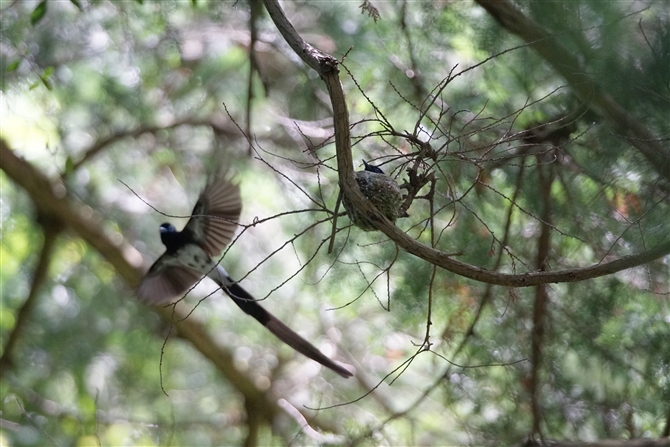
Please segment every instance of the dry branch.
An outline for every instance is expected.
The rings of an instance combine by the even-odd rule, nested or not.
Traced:
[[[603,440],[595,442],[580,442],[558,441],[549,441],[542,443],[530,441],[524,444],[524,447],[542,446],[543,447],[670,447],[670,439],[643,439],[621,440]]]
[[[38,220],[43,230],[43,242],[38,262],[35,268],[29,294],[17,314],[15,325],[8,337],[6,342],[3,347],[2,355],[0,358],[0,368],[5,373],[13,364],[12,358],[15,346],[29,321],[30,317],[35,306],[42,286],[46,279],[54,248],[59,234],[62,228],[58,222],[43,216],[38,216]]]
[[[339,184],[344,194],[358,210],[360,214],[364,215],[401,248],[428,262],[456,274],[481,282],[512,287],[527,287],[542,284],[581,281],[607,275],[648,263],[670,253],[670,241],[665,242],[645,252],[623,257],[617,260],[587,267],[554,271],[538,271],[519,274],[507,274],[495,272],[452,259],[448,254],[420,243],[398,228],[381,214],[362,194],[355,179],[351,147],[351,139],[347,106],[343,89],[339,79],[338,61],[333,57],[313,47],[303,40],[288,20],[276,0],[264,0],[265,5],[273,21],[282,35],[296,53],[307,65],[316,70],[326,85],[332,102],[339,178]],[[646,141],[647,144],[661,146],[652,141]],[[648,136],[646,131],[639,136]],[[631,119],[628,124],[634,123]]]
[[[558,40],[525,15],[507,0],[476,0],[485,10],[505,28],[528,43],[551,65],[553,69],[567,80],[570,86],[581,100],[606,120],[616,133],[621,135],[649,161],[651,167],[667,180],[670,180],[670,148],[662,145],[658,138],[634,118],[592,79],[574,54],[561,45]]]
[[[127,291],[129,298],[144,272],[140,265],[141,255],[131,246],[125,242],[116,243],[103,231],[103,222],[94,220],[82,212],[83,206],[68,197],[62,184],[54,186],[49,179],[27,162],[18,156],[0,138],[0,168],[18,185],[25,189],[38,211],[48,217],[57,221],[80,237],[96,250],[112,265],[129,286]],[[180,336],[192,343],[199,352],[213,363],[222,375],[237,391],[243,395],[246,402],[251,401],[254,408],[260,409],[265,420],[270,424],[281,411],[271,393],[263,392],[256,387],[252,378],[242,373],[234,368],[232,351],[218,344],[207,331],[200,322],[193,317],[187,318],[184,310],[178,305],[176,309],[160,307],[155,309],[163,318],[176,327]]]

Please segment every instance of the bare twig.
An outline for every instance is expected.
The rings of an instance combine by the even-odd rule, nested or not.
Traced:
[[[558,73],[565,78],[578,96],[609,123],[612,128],[648,159],[652,168],[667,180],[670,180],[670,149],[660,144],[657,137],[636,120],[589,76],[588,71],[580,63],[576,55],[567,50],[558,40],[525,15],[507,0],[475,0],[483,8],[505,28],[531,45]]]
[[[420,243],[394,225],[379,212],[362,194],[355,179],[351,147],[351,139],[348,112],[344,94],[338,75],[338,63],[336,59],[316,49],[304,41],[298,34],[285,16],[276,0],[265,0],[266,7],[277,27],[294,51],[302,58],[305,63],[318,72],[327,87],[333,106],[336,148],[338,164],[339,182],[345,196],[349,198],[353,205],[385,234],[402,248],[412,254],[453,273],[482,282],[513,287],[528,287],[540,284],[581,281],[607,275],[650,262],[670,253],[670,241],[665,242],[648,251],[624,257],[614,261],[582,268],[553,271],[537,271],[518,274],[507,274],[495,272],[471,265],[451,258],[448,254]]]
[[[100,139],[85,151],[83,156],[73,164],[73,170],[76,170],[110,146],[115,143],[125,138],[131,137],[134,138],[147,133],[155,133],[162,130],[173,129],[182,125],[199,126],[210,126],[216,134],[236,135],[233,131],[211,120],[183,119],[164,126],[141,126],[134,129],[119,131],[106,137]]]
[[[68,198],[64,186],[58,185],[54,188],[49,180],[31,165],[19,157],[0,138],[0,168],[18,185],[25,189],[38,210],[71,230],[101,254],[106,260],[112,264],[120,276],[124,279],[131,289],[137,286],[143,274],[142,257],[134,248],[125,242],[114,242],[103,229],[102,222],[92,220],[83,210],[83,206]],[[272,421],[280,411],[274,398],[267,392],[259,390],[250,377],[237,370],[234,366],[234,355],[232,351],[220,345],[196,318],[183,319],[186,310],[181,306],[177,306],[174,315],[171,309],[159,307],[153,309],[166,320],[175,324],[179,336],[189,341],[205,357],[210,360],[234,388],[248,400],[255,400],[259,410],[267,421]]]

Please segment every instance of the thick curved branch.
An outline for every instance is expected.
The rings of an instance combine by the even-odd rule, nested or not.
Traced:
[[[350,137],[348,112],[344,94],[339,78],[336,59],[311,46],[301,38],[286,17],[276,0],[263,0],[272,19],[284,38],[305,63],[318,72],[326,85],[333,105],[335,137],[340,188],[360,213],[364,215],[401,248],[424,260],[458,275],[481,282],[512,287],[525,287],[550,283],[575,282],[607,275],[648,263],[670,253],[670,241],[663,243],[648,251],[634,255],[623,257],[617,260],[588,267],[555,271],[542,271],[519,274],[510,274],[498,273],[452,259],[445,253],[420,243],[402,231],[382,215],[362,194],[355,179]]]
[[[89,213],[83,212],[83,207],[66,196],[64,186],[60,184],[55,186],[40,172],[27,162],[18,156],[0,138],[0,168],[18,185],[25,189],[39,212],[67,227],[98,251],[118,272],[132,290],[136,287],[143,274],[141,255],[131,246],[125,242],[116,243],[104,232],[102,222],[89,217]],[[161,307],[153,309],[176,327],[180,336],[191,342],[196,349],[213,363],[229,383],[244,395],[245,401],[254,401],[254,408],[258,409],[270,424],[281,410],[270,394],[259,390],[254,384],[252,379],[234,368],[233,353],[216,342],[201,324],[194,317],[184,318],[188,315],[179,305],[176,309]]]

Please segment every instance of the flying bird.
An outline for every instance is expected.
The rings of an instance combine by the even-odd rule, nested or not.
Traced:
[[[234,238],[242,208],[239,185],[232,182],[223,169],[209,178],[207,183],[191,213],[191,217],[182,231],[177,231],[171,223],[163,223],[160,227],[160,236],[166,250],[151,267],[140,283],[136,293],[141,301],[154,305],[166,303],[182,295],[205,275],[215,281],[228,296],[247,314],[254,318],[282,341],[297,351],[346,378],[352,376],[351,372],[327,357],[311,344],[262,307],[251,295],[229,276],[225,269],[214,260]]]

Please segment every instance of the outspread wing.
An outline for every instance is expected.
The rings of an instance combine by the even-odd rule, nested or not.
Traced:
[[[195,240],[202,246],[212,258],[216,258],[232,240],[235,234],[242,208],[242,204],[239,185],[232,182],[229,176],[223,171],[211,177],[193,209],[192,216],[184,230],[189,231]]]
[[[137,290],[137,295],[142,302],[154,305],[168,302],[182,295],[200,279],[202,275],[196,271],[186,267],[170,266],[165,267],[167,257],[172,255],[164,254],[154,263],[148,272],[143,278],[140,283]]]

